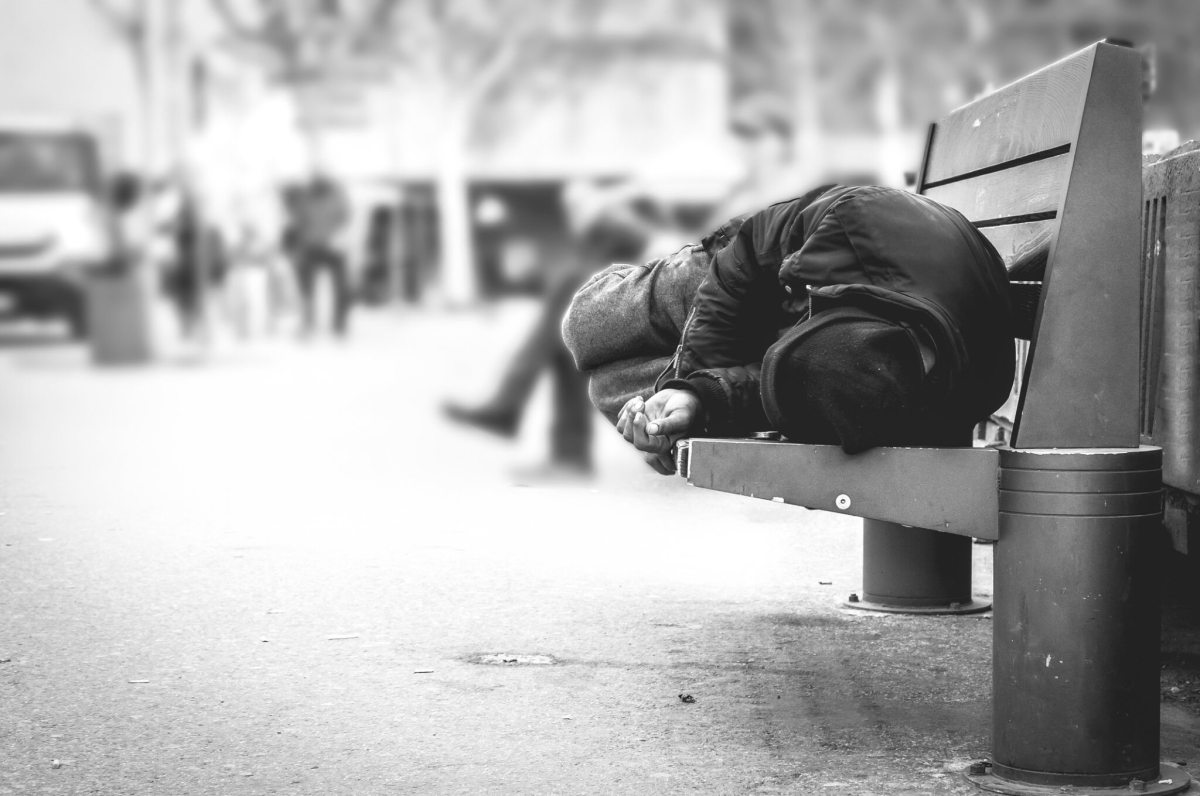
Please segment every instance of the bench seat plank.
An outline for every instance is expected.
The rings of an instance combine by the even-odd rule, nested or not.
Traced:
[[[703,488],[861,517],[986,539],[997,539],[999,455],[995,449],[967,448],[878,448],[850,456],[836,446],[748,440],[693,438],[690,442],[686,475],[689,483]],[[849,505],[839,506],[839,495],[848,498]]]

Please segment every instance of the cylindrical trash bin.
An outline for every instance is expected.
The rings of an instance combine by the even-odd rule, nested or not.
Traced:
[[[145,364],[154,357],[153,322],[154,279],[150,269],[136,266],[123,269],[107,269],[94,271],[86,277],[88,333],[93,363],[103,365],[122,365]]]

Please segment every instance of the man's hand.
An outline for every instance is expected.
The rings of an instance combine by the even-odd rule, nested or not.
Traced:
[[[698,397],[689,390],[667,389],[658,392],[645,402],[641,397],[636,397],[627,402],[618,415],[617,429],[626,441],[644,454],[644,458],[651,467],[662,474],[669,474],[675,471],[673,447],[678,440],[687,436],[702,423],[702,406]]]

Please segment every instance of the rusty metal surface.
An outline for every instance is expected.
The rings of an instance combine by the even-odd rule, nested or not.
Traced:
[[[834,446],[727,439],[692,439],[689,448],[686,477],[694,486],[876,520],[881,520],[985,539],[996,539],[998,516],[998,451],[990,449],[954,448],[877,448],[851,456]]]

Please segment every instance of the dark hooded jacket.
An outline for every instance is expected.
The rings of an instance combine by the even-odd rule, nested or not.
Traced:
[[[889,188],[836,186],[773,205],[745,220],[730,244],[717,253],[698,291],[670,372],[656,386],[694,389],[704,404],[708,434],[739,435],[772,427],[765,417],[760,392],[761,361],[766,350],[785,332],[804,334],[804,324],[814,327],[852,307],[907,327],[934,352],[929,377],[948,422],[971,425],[986,417],[1007,399],[1013,379],[1014,355],[1008,281],[1003,262],[986,238],[962,214],[920,195]]]

